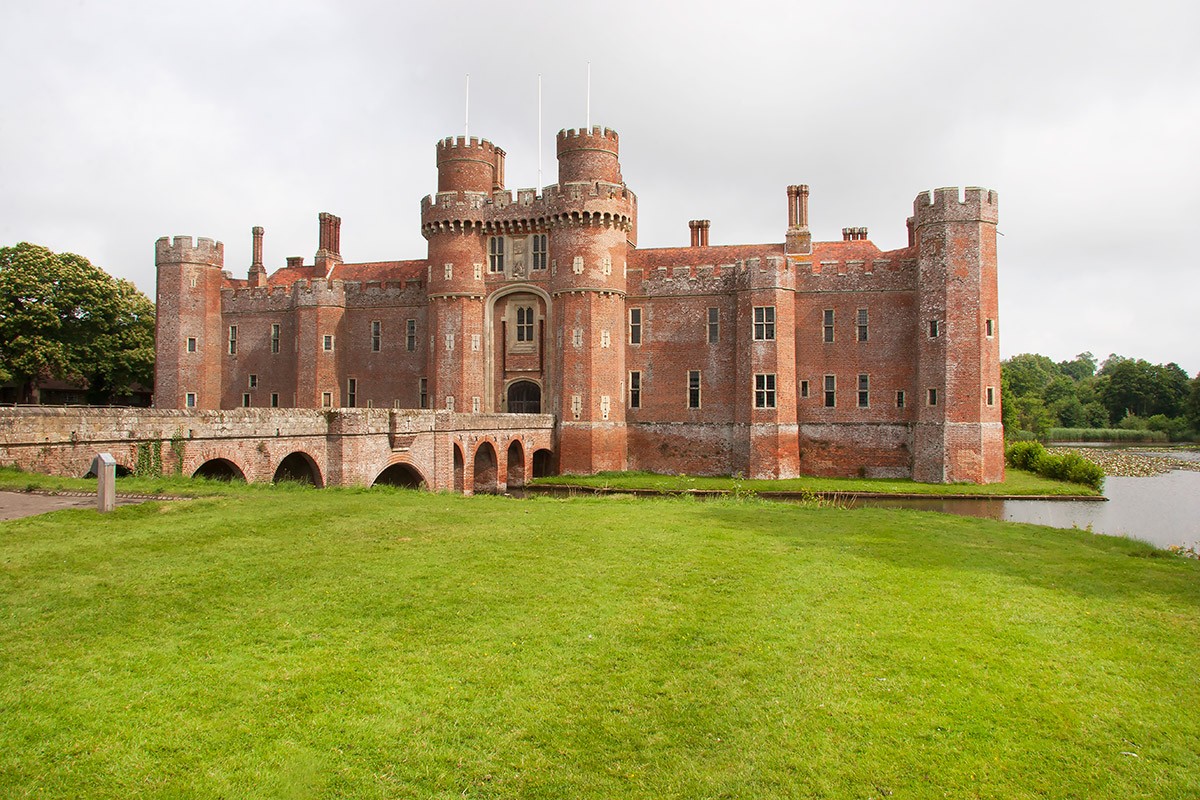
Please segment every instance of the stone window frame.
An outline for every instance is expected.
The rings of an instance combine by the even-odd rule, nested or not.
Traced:
[[[531,257],[531,270],[536,271],[543,271],[547,268],[548,260],[548,236],[544,233],[532,235],[530,247]]]
[[[237,355],[238,340],[237,342],[238,329],[238,325],[230,325],[228,329],[228,354],[233,356]]]
[[[489,274],[503,274],[505,265],[505,236],[490,236],[488,246],[488,270]]]
[[[535,308],[531,305],[516,305],[515,338],[515,342],[523,344],[532,344],[534,341],[534,332],[536,316]]]
[[[995,407],[995,386],[987,386],[985,390],[986,405],[990,407]]]
[[[332,334],[323,334],[322,347],[323,352],[334,352],[335,342],[335,336]]]
[[[869,313],[867,307],[857,308],[856,317],[856,337],[858,342],[867,342],[869,338]]]
[[[195,408],[197,404],[197,397],[196,393],[192,392],[185,392],[185,408]]]
[[[985,318],[985,338],[990,339],[994,338],[995,332],[995,321],[991,318]]]
[[[776,306],[753,306],[753,340],[758,341],[774,341],[776,337]]]
[[[835,309],[824,309],[823,314],[823,332],[822,337],[824,343],[835,343],[835,317],[836,319]]]
[[[800,380],[799,395],[802,398],[807,398],[810,396],[809,385],[809,380]]]
[[[421,409],[427,409],[429,401],[428,384],[428,377],[418,377],[418,407]]]
[[[357,405],[358,383],[357,378],[351,377],[347,377],[347,407],[353,408],[358,406]]]
[[[823,396],[824,407],[829,408],[836,408],[836,375],[830,374],[825,374],[823,380]]]
[[[702,382],[702,370],[688,370],[686,378],[687,394],[687,408],[691,410],[701,409],[702,394],[701,390]]]
[[[927,390],[927,405],[931,407],[936,407],[938,404],[938,389],[935,387],[929,387]]]
[[[252,389],[257,388],[258,384],[258,375],[255,373],[249,373],[247,383],[248,388]]]
[[[928,338],[933,339],[941,338],[941,330],[940,319],[929,319]]]
[[[707,307],[707,342],[710,344],[717,344],[720,340],[720,334],[719,307]]]
[[[271,325],[270,338],[271,345],[269,351],[273,354],[278,354],[280,351],[280,339],[281,327],[280,323],[274,323]]]
[[[629,373],[629,408],[634,409],[641,409],[642,380],[642,372],[639,370],[631,370]]]
[[[905,390],[898,390],[896,393],[896,406],[899,410],[905,408],[906,401]]]
[[[630,345],[639,346],[643,343],[643,307],[633,307],[628,309],[628,341]]]
[[[381,352],[382,346],[382,324],[381,320],[372,320],[370,324],[371,334],[371,352]]]
[[[754,378],[754,404],[756,409],[776,409],[776,390],[777,382],[775,373],[755,373]]]
[[[279,407],[279,397],[278,393],[270,393],[270,407],[275,408]]]
[[[186,337],[185,347],[187,353],[196,353],[198,350],[197,341],[196,337]]]
[[[406,321],[406,338],[405,347],[407,352],[415,352],[417,343],[416,318],[408,318]]]
[[[242,396],[242,407],[247,408],[251,407],[252,403],[251,393],[245,392]]]
[[[869,408],[870,380],[869,374],[865,373],[858,374],[857,393],[857,402],[858,408]]]
[[[326,391],[322,393],[322,408],[333,408],[332,392]]]

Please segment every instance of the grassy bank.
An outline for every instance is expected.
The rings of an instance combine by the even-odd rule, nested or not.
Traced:
[[[912,512],[826,509],[752,501],[467,498],[384,490],[274,490],[244,486],[221,496],[120,508],[110,515],[71,511],[0,524],[0,797],[573,797],[1179,797],[1200,795],[1200,721],[1193,709],[1200,663],[1200,565],[1124,539]]]
[[[704,477],[681,475],[666,475],[644,472],[612,472],[586,476],[568,475],[538,478],[531,482],[535,485],[564,485],[619,489],[641,489],[675,493],[697,490],[726,491],[738,494],[755,494],[761,492],[895,494],[915,494],[935,496],[993,496],[1012,495],[1095,496],[1101,493],[1084,486],[1046,479],[1029,472],[1008,468],[1005,481],[991,484],[939,484],[921,483],[906,479],[866,479],[806,477],[778,480],[758,480],[727,477]]]

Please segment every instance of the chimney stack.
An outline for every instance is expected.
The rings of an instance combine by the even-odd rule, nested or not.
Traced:
[[[253,226],[252,231],[252,263],[249,270],[248,283],[249,287],[257,287],[265,284],[266,273],[262,259],[262,249],[264,229],[260,226]]]
[[[709,238],[710,220],[690,220],[689,225],[691,233],[691,247],[705,247],[709,246]]]

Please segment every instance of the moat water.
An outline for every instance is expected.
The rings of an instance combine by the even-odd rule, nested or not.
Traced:
[[[912,500],[866,499],[851,502],[860,506],[909,508],[1063,528],[1079,528],[1102,534],[1119,535],[1143,540],[1163,548],[1174,545],[1200,549],[1200,471],[1176,470],[1151,477],[1108,477],[1103,487],[1107,501],[973,500],[938,498]],[[1183,460],[1200,461],[1200,452],[1175,451],[1164,455]]]

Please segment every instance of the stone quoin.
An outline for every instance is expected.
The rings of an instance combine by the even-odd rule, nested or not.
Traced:
[[[341,254],[339,217],[320,213],[318,247],[311,264],[296,256],[270,274],[262,263],[263,228],[253,227],[253,258],[244,279],[225,271],[223,244],[184,236],[157,240],[157,404],[158,409],[320,408],[428,409],[460,415],[541,414],[553,416],[553,469],[568,474],[623,469],[777,479],[802,475],[905,477],[931,482],[1003,480],[996,251],[997,194],[982,188],[942,188],[916,196],[905,247],[881,252],[862,227],[844,227],[842,241],[814,242],[809,229],[809,188],[787,186],[787,226],[778,244],[711,245],[709,220],[692,220],[690,247],[638,248],[637,199],[623,181],[615,131],[594,126],[557,134],[558,183],[513,192],[504,186],[505,151],[483,138],[448,138],[436,143],[437,192],[421,201],[421,229],[429,248],[422,259],[346,264]]]

